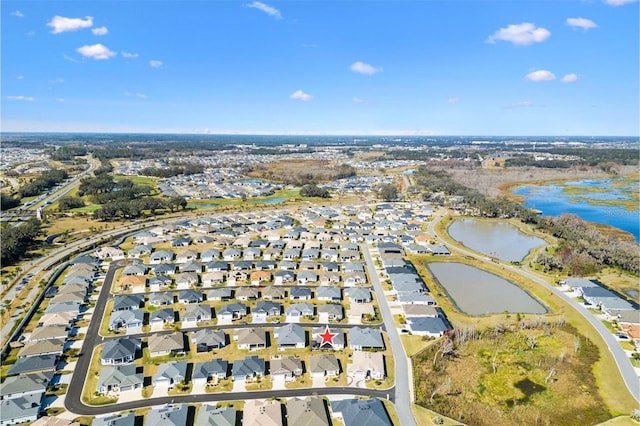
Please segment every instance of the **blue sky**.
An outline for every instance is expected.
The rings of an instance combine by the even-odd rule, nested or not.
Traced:
[[[304,134],[553,135],[639,135],[639,8],[637,0],[554,1],[550,0],[298,1],[15,1],[2,0],[1,124],[3,131],[55,131]]]

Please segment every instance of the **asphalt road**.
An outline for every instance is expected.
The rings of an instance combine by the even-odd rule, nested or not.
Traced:
[[[373,260],[367,246],[361,245],[370,275],[371,280],[377,297],[378,303],[393,352],[395,365],[395,400],[396,410],[401,426],[417,426],[411,410],[411,401],[410,388],[414,386],[409,379],[409,362],[405,352],[390,309],[388,305],[384,291],[378,278]]]
[[[607,345],[615,361],[619,371],[626,386],[631,394],[640,405],[640,380],[627,354],[613,335],[598,318],[591,313],[581,304],[577,303],[569,296],[556,287],[550,284],[533,273],[521,267],[516,267],[506,263],[500,262],[500,265],[506,270],[518,274],[543,286],[551,292],[566,301],[586,319],[600,335]],[[486,261],[486,255],[481,255],[463,248],[453,247],[447,246],[451,251],[460,253],[467,256],[471,256],[479,260]],[[443,239],[435,233],[435,224],[443,216],[440,214],[428,225],[428,230],[443,244],[445,243]]]
[[[184,395],[153,398],[145,398],[140,400],[99,406],[87,406],[81,400],[84,383],[91,363],[91,357],[95,348],[102,340],[98,333],[104,315],[107,302],[111,295],[111,289],[116,271],[124,266],[125,261],[118,261],[111,264],[107,273],[82,345],[81,354],[76,364],[65,399],[65,408],[72,413],[79,415],[96,415],[135,409],[156,405],[175,403],[193,403],[227,401],[279,397],[296,397],[312,395],[347,395],[374,396],[395,402],[395,387],[385,390],[377,390],[365,388],[348,387],[305,388],[282,390],[243,392],[236,392]],[[416,423],[405,423],[410,426]]]

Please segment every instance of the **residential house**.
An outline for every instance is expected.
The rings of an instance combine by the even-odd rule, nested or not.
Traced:
[[[370,379],[381,380],[385,378],[385,364],[384,355],[380,352],[358,351],[354,351],[351,358],[351,362],[347,366],[347,374],[352,377],[357,381]]]
[[[19,398],[34,395],[42,397],[46,390],[54,375],[54,372],[50,371],[51,372],[38,372],[27,374],[23,374],[15,376],[6,377],[0,390],[0,400],[5,400]]]
[[[53,339],[65,340],[68,336],[69,332],[68,326],[64,324],[59,324],[57,325],[51,325],[42,327],[38,327],[33,330],[26,340],[26,341],[31,342],[35,342]]]
[[[306,347],[307,343],[307,334],[304,328],[294,323],[289,323],[274,329],[274,338],[278,341],[277,347],[279,351],[285,350],[287,349],[302,348]]]
[[[223,305],[217,313],[218,321],[224,323],[229,323],[233,320],[244,318],[248,313],[246,305],[239,302],[232,302],[227,304]]]
[[[211,286],[223,284],[225,279],[225,273],[221,271],[214,271],[205,273],[201,277],[203,286]]]
[[[280,270],[274,273],[274,284],[277,285],[282,285],[285,283],[290,283],[295,281],[295,273],[289,270]]]
[[[26,357],[37,355],[61,355],[65,347],[65,340],[61,339],[49,339],[41,341],[33,342],[28,342],[19,350],[18,355],[19,358]]]
[[[118,394],[122,392],[143,388],[144,376],[142,372],[137,373],[137,367],[132,364],[127,365],[111,366],[104,367],[100,369],[96,391],[101,395],[112,394]]]
[[[291,382],[303,374],[304,370],[302,361],[299,357],[289,356],[281,357],[271,358],[270,365],[269,371],[273,381],[279,379],[285,382]]]
[[[204,352],[208,352],[215,349],[220,349],[226,346],[228,338],[224,331],[201,328],[193,333],[191,339],[196,348],[198,353]]]
[[[187,289],[189,290],[182,290],[178,292],[178,303],[188,304],[201,303],[203,300],[203,295],[201,291]]]
[[[252,287],[238,287],[235,291],[235,295],[236,299],[245,301],[250,300],[256,300],[259,296],[259,289]]]
[[[371,292],[368,288],[358,287],[352,287],[345,290],[346,295],[351,303],[357,303],[355,304],[364,303],[370,303],[372,300],[372,296]]]
[[[250,280],[252,285],[259,285],[263,283],[271,281],[271,273],[264,270],[259,270],[252,272],[250,275]]]
[[[186,351],[184,335],[181,331],[168,334],[153,334],[149,336],[148,341],[149,355],[153,357],[169,355],[170,354],[184,354]]]
[[[238,422],[238,413],[236,409],[231,407],[218,407],[207,404],[203,404],[199,410],[195,421],[194,426],[235,426]]]
[[[211,382],[217,383],[217,381],[227,378],[229,366],[227,361],[221,358],[217,358],[209,361],[197,363],[194,365],[192,375],[192,381],[194,385],[199,385],[201,386]]]
[[[170,305],[174,303],[174,293],[170,292],[155,292],[149,294],[149,304],[156,307],[161,306]]]
[[[361,351],[367,349],[379,349],[383,350],[385,346],[381,331],[379,329],[368,327],[352,327],[349,331],[350,348],[357,351]]]
[[[327,323],[331,321],[341,321],[344,317],[342,305],[330,303],[323,305],[319,306],[318,310],[319,320],[320,323]]]
[[[295,303],[288,307],[285,311],[286,318],[286,322],[301,322],[302,318],[307,318],[312,319],[315,313],[315,309],[314,305],[306,303]]]
[[[232,297],[232,290],[229,288],[223,287],[225,288],[217,288],[210,290],[206,293],[207,295],[207,300],[216,301],[230,300]]]
[[[252,323],[266,323],[269,319],[269,318],[281,315],[282,311],[282,305],[271,301],[260,301],[252,311]]]
[[[210,305],[204,304],[198,304],[196,305],[188,305],[185,310],[184,314],[182,316],[182,327],[193,327],[197,326],[200,322],[212,320],[213,316],[213,309]]]
[[[295,397],[287,401],[287,416],[288,424],[293,425],[324,426],[329,426],[330,422],[327,416],[327,411],[323,397],[317,396],[308,396],[310,397],[300,398]]]
[[[281,287],[273,286],[267,286],[262,289],[262,298],[265,300],[280,300],[285,298],[285,289]]]
[[[345,426],[360,426],[364,425],[371,426],[393,426],[388,414],[382,403],[378,398],[364,399],[357,399],[336,400],[331,401],[331,410],[334,416],[341,420]]]
[[[145,415],[145,424],[157,426],[187,426],[189,406],[186,404],[171,404],[159,407],[154,407]]]
[[[253,355],[254,356],[247,356],[243,359],[237,360],[233,362],[231,374],[234,381],[252,381],[259,377],[264,377],[266,374],[265,360],[257,356]]]
[[[188,289],[198,284],[199,278],[197,273],[193,272],[183,272],[177,274],[174,278],[175,284],[176,282],[177,289],[184,290]]]
[[[216,272],[226,272],[230,270],[230,265],[228,262],[224,261],[214,261],[207,263],[206,267],[207,271]]]
[[[134,310],[141,308],[144,304],[144,296],[135,294],[137,295],[125,295],[115,296],[114,300],[113,311]]]
[[[340,363],[336,356],[331,354],[322,354],[309,356],[309,369],[310,373],[313,378],[326,377],[333,377],[338,376],[341,370]]]
[[[137,309],[133,310],[129,310],[115,311],[111,313],[109,321],[109,331],[118,331],[123,329],[128,332],[141,331],[143,325],[144,313],[141,309]]]
[[[135,264],[131,265],[126,265],[122,272],[122,276],[141,276],[146,274],[148,269],[146,265],[142,264]]]
[[[198,257],[198,255],[197,251],[191,250],[186,250],[176,255],[176,262],[182,264],[187,264],[185,263],[196,261]]]
[[[210,248],[212,249],[206,249],[202,251],[201,256],[201,261],[204,262],[210,262],[217,259],[220,259],[221,255],[221,254],[220,250]]]
[[[180,268],[181,271],[186,273],[186,272],[199,274],[203,272],[204,267],[202,263],[194,260],[192,260],[181,265]]]
[[[132,363],[135,359],[138,352],[141,348],[141,342],[139,339],[131,338],[117,338],[119,339],[110,340],[104,343],[101,354],[101,365],[119,365]]]
[[[235,331],[233,339],[236,341],[239,349],[251,350],[255,350],[266,349],[268,341],[267,332],[261,328],[257,329],[253,328],[242,328]]]
[[[317,350],[332,350],[339,351],[345,349],[345,334],[343,329],[330,328],[331,333],[336,334],[333,338],[331,343],[325,342],[323,345],[323,340],[320,335],[326,331],[326,326],[320,327],[314,327],[311,332],[313,341],[312,345],[312,349]]]
[[[18,358],[14,364],[10,365],[6,375],[13,375],[43,372],[52,372],[56,371],[59,359],[59,355],[53,354],[48,355],[40,355]]]
[[[323,285],[318,287],[316,291],[317,292],[316,296],[318,300],[323,301],[338,302],[342,301],[342,292],[341,288],[332,286]]]
[[[41,410],[42,393],[17,398],[7,399],[0,401],[0,425],[5,425],[23,423],[31,423],[35,422],[39,415]]]
[[[177,265],[176,265],[172,263],[160,263],[158,264],[154,264],[151,268],[153,272],[156,276],[169,275],[175,275],[177,271]]]
[[[186,247],[190,245],[192,241],[191,242],[191,238],[187,237],[180,237],[172,240],[171,241],[171,247],[173,248],[182,247]]]
[[[172,251],[164,250],[159,250],[161,251],[157,251],[150,254],[149,263],[153,265],[154,264],[159,264],[165,262],[169,262],[173,260],[175,255]]]
[[[150,312],[149,317],[149,324],[152,330],[160,330],[169,325],[173,325],[175,322],[175,313],[173,309],[169,308],[165,308]]]
[[[156,374],[153,375],[152,380],[152,384],[154,387],[159,386],[165,387],[171,389],[177,384],[186,380],[187,372],[187,361],[174,361],[166,363],[159,364]]]
[[[91,426],[134,426],[136,422],[135,421],[135,415],[132,411],[127,414],[110,414],[103,416],[98,416],[92,421]]]
[[[291,287],[289,290],[289,300],[312,300],[313,296],[311,289],[306,287]],[[301,273],[301,275],[305,273]]]
[[[437,316],[438,317],[407,317],[406,328],[410,330],[412,334],[421,336],[438,337],[442,336],[446,331],[450,329],[449,325],[441,317]]]
[[[270,399],[268,400],[259,400],[253,399],[245,402],[243,413],[243,424],[247,425],[274,426],[280,426],[284,425],[283,410],[281,403],[277,400]]]

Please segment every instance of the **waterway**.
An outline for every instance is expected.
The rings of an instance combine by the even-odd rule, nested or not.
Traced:
[[[524,206],[540,210],[544,215],[555,216],[567,213],[575,214],[587,221],[608,225],[628,232],[634,236],[636,241],[640,241],[640,212],[638,200],[639,188],[638,180],[621,178],[609,178],[605,179],[588,179],[547,184],[522,186],[514,190],[513,194],[524,197]]]
[[[505,261],[522,261],[532,249],[545,244],[544,240],[524,233],[515,226],[509,223],[494,221],[470,219],[457,219],[448,227],[448,232],[451,237],[468,247],[474,250]]]
[[[502,313],[506,311],[510,313],[543,314],[548,310],[528,293],[514,283],[494,274],[466,264],[450,262],[430,262],[427,266],[431,273],[444,289],[460,311],[469,315],[477,316]]]

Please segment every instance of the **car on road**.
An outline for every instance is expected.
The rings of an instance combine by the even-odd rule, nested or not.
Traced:
[[[616,333],[616,337],[617,337],[622,340],[629,340],[629,337],[626,335],[622,333],[618,333],[617,335]]]

